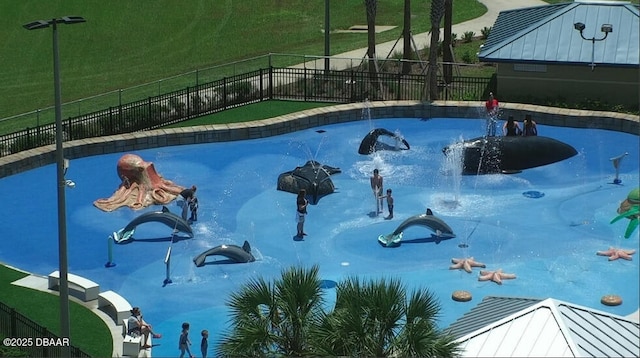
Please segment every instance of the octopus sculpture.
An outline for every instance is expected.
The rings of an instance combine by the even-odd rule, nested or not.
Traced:
[[[138,210],[151,205],[164,205],[170,202],[176,198],[185,187],[175,184],[171,181],[165,179],[157,173],[153,163],[144,161],[140,156],[132,154],[125,154],[118,160],[117,167],[117,174],[122,181],[120,185],[110,198],[104,199],[98,199],[94,201],[94,206],[104,211],[111,212],[121,207],[126,206],[134,210]]]
[[[630,191],[626,199],[622,201],[617,210],[618,216],[609,223],[613,223],[625,218],[629,219],[630,221],[627,227],[624,237],[628,239],[638,226],[640,217],[640,188],[636,188]]]

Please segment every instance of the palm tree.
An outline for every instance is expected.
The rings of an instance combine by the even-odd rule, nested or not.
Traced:
[[[260,278],[251,280],[238,292],[232,294],[227,304],[232,312],[232,329],[223,338],[217,349],[216,356],[252,357],[279,356],[302,356],[311,354],[308,336],[313,327],[317,327],[321,316],[323,303],[321,285],[318,275],[319,268],[315,265],[311,269],[291,268],[282,272],[282,277],[271,284]]]
[[[440,33],[439,26],[440,28],[440,23],[445,11],[445,0],[431,0],[431,9],[430,13],[431,29],[431,35],[429,57],[428,80],[427,82],[429,86],[429,100],[438,100],[437,75],[437,65],[438,45]]]
[[[369,68],[371,87],[373,89],[375,89],[377,85],[377,73],[376,52],[375,27],[377,11],[377,0],[364,0],[366,8],[367,20],[368,44],[367,51],[367,56],[369,60]]]
[[[443,60],[446,64],[443,67],[443,72],[446,84],[450,84],[452,82],[453,74],[453,67],[451,63],[454,61],[452,50],[452,20],[453,4],[453,0],[445,0],[444,25],[443,48]]]
[[[317,332],[312,335],[317,354],[328,356],[368,356],[383,357],[400,356],[423,357],[452,357],[459,353],[458,345],[452,336],[438,329],[435,323],[440,307],[432,293],[427,290],[414,291],[408,298],[405,287],[396,279],[382,279],[365,283],[356,278],[350,278],[337,285],[337,296],[335,309],[325,316]]]
[[[411,69],[411,64],[408,60],[411,60],[412,49],[411,42],[411,0],[404,0],[404,17],[403,21],[404,25],[403,32],[403,59],[408,61],[403,64],[402,74],[406,74],[410,73]]]

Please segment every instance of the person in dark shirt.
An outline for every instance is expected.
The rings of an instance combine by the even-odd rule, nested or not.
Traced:
[[[304,231],[304,227],[305,217],[307,213],[308,200],[305,198],[306,194],[306,190],[301,188],[296,199],[297,210],[296,215],[297,213],[297,237],[301,238],[306,235],[307,235]]]
[[[522,135],[525,136],[537,136],[538,132],[537,131],[537,126],[536,122],[532,120],[531,115],[527,114],[523,123],[523,130]]]
[[[522,132],[519,125],[517,121],[514,120],[513,116],[509,116],[507,121],[503,126],[503,132],[504,136],[517,136],[521,135]]]
[[[181,215],[184,220],[187,220],[187,211],[189,208],[191,204],[192,199],[194,198],[197,187],[193,184],[192,187],[187,189],[185,189],[180,193],[180,197],[178,200],[178,204],[182,206],[182,215]]]

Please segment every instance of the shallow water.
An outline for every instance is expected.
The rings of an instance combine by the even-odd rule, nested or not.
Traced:
[[[442,307],[440,326],[446,327],[488,295],[546,298],[550,297],[625,316],[639,309],[638,259],[610,261],[594,253],[612,246],[638,250],[638,230],[628,239],[622,238],[628,221],[609,224],[619,204],[639,182],[639,136],[609,131],[539,126],[539,133],[573,145],[580,153],[568,160],[510,175],[456,176],[440,150],[455,141],[481,136],[484,121],[464,119],[386,119],[325,126],[270,138],[238,142],[156,148],[134,153],[154,163],[159,174],[183,186],[198,185],[199,219],[193,226],[195,237],[173,243],[170,271],[171,284],[163,286],[167,270],[164,261],[171,229],[159,223],[141,224],[136,231],[136,242],[113,246],[114,267],[107,269],[107,237],[143,212],[123,208],[108,214],[92,206],[93,200],[110,196],[120,183],[115,166],[122,153],[73,160],[66,177],[76,182],[76,188],[67,190],[69,271],[100,283],[102,290],[115,290],[144,311],[145,317],[164,337],[155,341],[154,356],[176,355],[181,323],[188,320],[196,353],[201,329],[209,329],[211,347],[229,322],[224,304],[230,293],[252,277],[275,277],[292,265],[319,265],[322,279],[336,282],[350,275],[399,277],[408,288],[427,288],[436,294]],[[44,276],[57,268],[57,232],[55,166],[50,165],[0,180],[6,198],[0,212],[4,220],[5,239],[0,241],[0,261]],[[312,159],[343,170],[332,177],[337,191],[309,207],[304,241],[296,241],[295,194],[275,190],[278,175]],[[407,217],[423,213],[428,206],[452,228],[457,237],[437,243],[429,239],[432,231],[418,225],[405,230],[402,246],[387,249],[378,244],[377,236],[391,233]],[[356,153],[361,140],[373,126],[401,132],[412,147],[407,151],[382,151],[369,156]],[[226,264],[223,256],[208,257],[206,266],[197,268],[191,260],[203,251],[224,243],[240,245],[249,240],[258,261],[247,264]],[[375,205],[369,186],[369,175],[377,167],[395,198],[394,220],[372,215]],[[451,259],[472,256],[490,269],[518,275],[500,285],[478,280],[478,268],[471,273],[449,269]],[[621,186],[612,184],[615,171],[609,158],[628,152],[620,167]],[[473,296],[473,301],[461,304],[450,299],[454,290],[468,290]],[[619,294],[625,302],[612,308],[599,303],[605,294]],[[335,290],[326,288],[327,307],[335,298]],[[524,196],[530,190],[545,194],[538,199]],[[174,203],[168,208],[179,214]]]

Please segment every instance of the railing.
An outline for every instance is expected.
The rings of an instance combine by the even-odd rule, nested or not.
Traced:
[[[313,68],[271,67],[248,72],[159,95],[94,112],[63,119],[64,140],[72,140],[153,129],[194,118],[265,100],[290,100],[347,103],[360,102],[366,100],[420,100],[426,97],[426,76],[422,74],[402,74],[396,71],[371,74],[361,65],[358,70],[326,70]],[[51,123],[0,136],[0,157],[37,147],[55,143],[55,124]],[[447,84],[439,77],[440,98],[450,100],[481,100],[488,93],[491,82],[490,78],[454,77],[451,83]]]
[[[67,348],[61,345],[67,343],[61,338],[52,333],[45,327],[41,326],[33,321],[17,312],[16,310],[0,302],[0,336],[4,336],[4,340],[11,339],[17,339],[15,344],[22,351],[27,352],[29,357],[63,357]],[[89,357],[91,356],[76,347],[69,345],[68,348],[72,357]],[[8,347],[13,344],[3,344]]]

